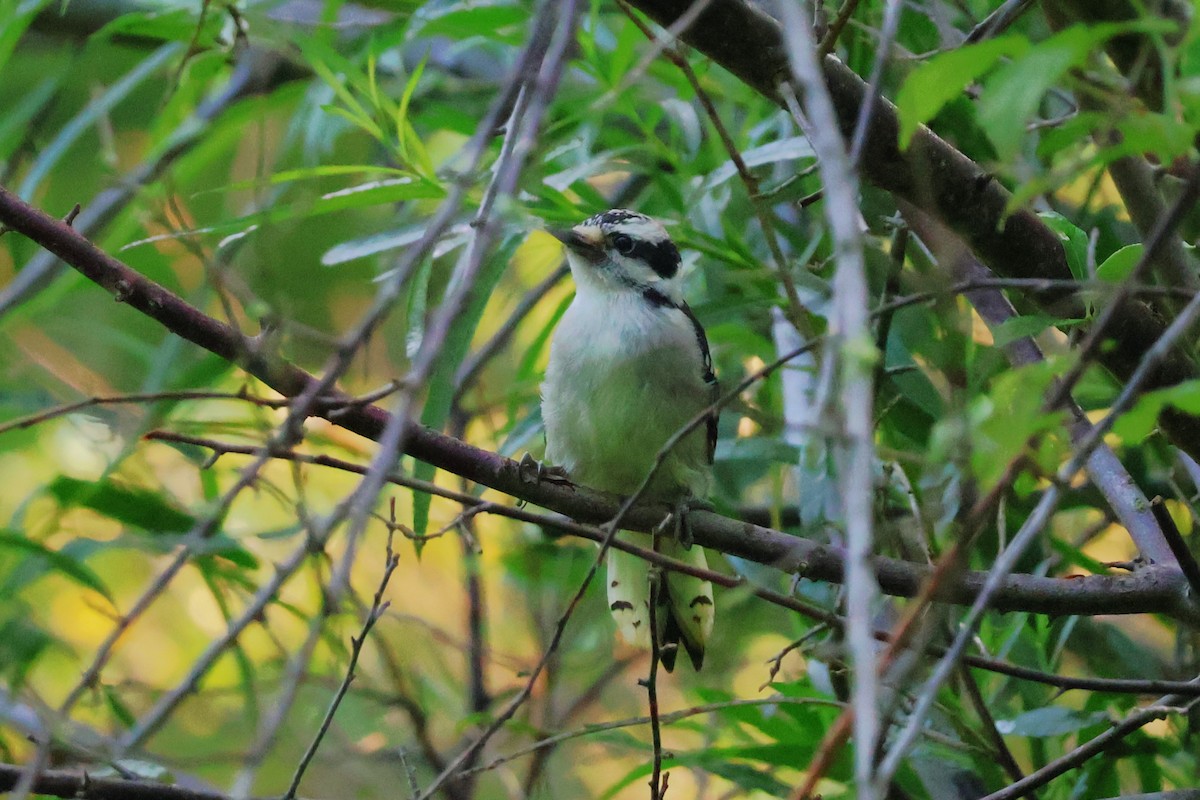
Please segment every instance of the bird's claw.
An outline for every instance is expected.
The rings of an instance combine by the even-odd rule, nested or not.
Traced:
[[[669,534],[685,548],[690,550],[694,542],[694,538],[689,519],[689,514],[693,511],[713,511],[714,507],[709,502],[696,498],[687,498],[674,504],[671,511],[653,531],[655,535]]]
[[[564,467],[548,465],[532,457],[530,453],[526,452],[518,463],[518,475],[521,482],[528,485],[535,485],[544,481],[557,484],[569,484],[570,481]]]

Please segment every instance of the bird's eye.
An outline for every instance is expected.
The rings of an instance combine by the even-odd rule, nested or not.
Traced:
[[[618,234],[612,238],[612,246],[620,253],[624,255],[628,255],[634,250],[634,243],[630,236],[623,234]]]

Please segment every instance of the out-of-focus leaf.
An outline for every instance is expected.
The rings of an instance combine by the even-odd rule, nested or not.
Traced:
[[[815,154],[806,137],[790,137],[749,149],[742,153],[743,160],[748,167],[752,167],[802,159],[815,159]],[[705,179],[704,184],[707,189],[711,189],[727,181],[737,175],[737,169],[732,161],[728,161],[710,173]]]
[[[976,398],[970,412],[973,427],[971,463],[981,487],[990,487],[1002,474],[1007,465],[1022,452],[1030,438],[1040,434],[1043,446],[1062,432],[1062,413],[1042,411],[1042,397],[1055,376],[1055,367],[1051,360],[1024,366],[1002,374],[993,383],[988,394]]]
[[[124,702],[118,693],[110,686],[102,683],[102,690],[105,703],[123,728],[128,729],[136,725],[136,716]]]
[[[1025,127],[1032,118],[1049,88],[1060,81],[1068,70],[1083,63],[1095,49],[1112,36],[1137,30],[1167,32],[1173,27],[1169,22],[1165,25],[1144,20],[1137,23],[1079,25],[1066,29],[1035,45],[999,69],[986,81],[985,90],[979,105],[979,118],[992,140],[1001,159],[1007,161],[1014,157],[1025,134]]]
[[[1060,706],[1048,706],[1029,711],[1013,719],[1007,720],[997,720],[996,727],[1000,734],[1036,737],[1040,738],[1063,735],[1074,732],[1107,719],[1107,715],[1103,712],[1086,713]]]
[[[202,557],[220,557],[245,570],[256,570],[260,564],[259,560],[240,543],[226,536],[218,534],[210,537],[197,549],[197,554]]]
[[[153,243],[203,234],[217,234],[237,231],[223,240],[222,245],[251,233],[264,226],[305,219],[330,213],[367,208],[406,200],[435,198],[443,195],[442,187],[412,175],[362,183],[327,193],[309,203],[292,206],[274,206],[234,220],[196,229],[152,236],[132,242],[122,247],[122,251]]]
[[[411,165],[421,174],[427,177],[433,175],[433,167],[426,148],[409,120],[408,111],[411,100],[423,73],[428,59],[427,55],[419,63],[412,73],[403,91],[395,116],[395,122],[398,133],[398,145],[400,154],[405,163]]]
[[[900,120],[900,148],[906,149],[919,125],[933,119],[946,104],[960,95],[967,86],[988,71],[1003,56],[1019,55],[1030,48],[1027,40],[1024,36],[1008,35],[961,47],[933,57],[923,63],[907,76],[896,97],[896,105]]]
[[[243,715],[249,721],[257,718],[259,705],[258,701],[256,671],[254,664],[241,642],[237,640],[232,647],[233,656],[237,664],[241,677],[240,685],[243,707]],[[226,624],[230,624],[235,616],[213,571],[204,567],[204,559],[199,559],[197,563],[204,581]]]
[[[1162,411],[1169,406],[1189,414],[1200,414],[1200,380],[1192,380],[1170,387],[1145,393],[1136,402],[1130,410],[1120,416],[1115,422],[1112,430],[1114,434],[1129,444],[1140,444],[1153,430]]]
[[[220,14],[205,14],[202,19],[198,18],[197,11],[190,8],[179,8],[148,11],[138,11],[122,14],[95,33],[94,37],[118,38],[123,37],[152,39],[185,43],[194,43],[200,51],[216,46],[223,20]]]
[[[1102,280],[1113,282],[1119,282],[1125,279],[1133,270],[1142,257],[1144,246],[1140,244],[1133,244],[1121,248],[1108,257],[1102,264],[1097,267],[1097,277]]]
[[[757,463],[766,462],[795,463],[800,456],[800,449],[781,441],[774,437],[748,437],[718,441],[715,457],[717,461],[732,461],[745,460]]]
[[[1033,314],[1029,315],[1016,316],[1005,321],[992,330],[995,347],[1003,347],[1017,340],[1036,336],[1056,325],[1058,321],[1045,315]]]
[[[1078,280],[1086,280],[1090,278],[1087,266],[1088,241],[1087,236],[1081,229],[1072,222],[1056,212],[1045,211],[1038,214],[1042,221],[1056,233],[1063,244],[1068,264],[1073,276]]]
[[[1135,154],[1152,154],[1161,163],[1169,164],[1178,157],[1186,154],[1193,145],[1195,131],[1191,125],[1183,121],[1164,114],[1143,112],[1125,115],[1116,120],[1116,127],[1122,134],[1125,151]]]
[[[123,487],[110,480],[90,481],[60,476],[48,485],[47,492],[63,506],[87,508],[102,515],[151,533],[185,533],[195,525],[195,517],[169,504],[162,495],[143,489]]]
[[[321,256],[321,263],[326,266],[333,266],[408,246],[420,240],[425,232],[424,226],[413,226],[397,231],[390,231],[373,234],[364,238],[344,242],[332,247]]]
[[[94,590],[107,598],[111,599],[108,589],[98,575],[85,564],[61,552],[48,548],[41,544],[16,531],[0,530],[0,551],[16,552],[43,560],[48,568],[87,588]]]
[[[448,5],[424,7],[437,9],[430,13],[423,11],[417,13],[412,26],[412,34],[424,37],[445,36],[457,39],[472,36],[495,38],[499,32],[527,22],[529,18],[528,9],[507,0],[483,0],[483,2],[456,2]]]
[[[5,22],[0,27],[0,73],[4,72],[5,67],[14,49],[32,21],[43,9],[52,4],[53,0],[3,0],[0,4],[0,18]]]
[[[138,86],[157,72],[172,59],[182,55],[184,45],[177,43],[169,43],[162,46],[142,61],[121,79],[95,98],[69,122],[61,128],[54,140],[41,151],[18,188],[17,193],[22,199],[31,200],[37,188],[51,170],[57,165],[71,146],[104,115],[108,113]]]
[[[0,119],[0,160],[5,160],[27,132],[27,126],[34,117],[44,109],[59,88],[62,81],[61,76],[54,75],[45,78],[25,93],[17,103],[7,109]]]
[[[325,164],[276,172],[262,179],[258,178],[230,183],[198,193],[197,198],[212,193],[222,194],[232,191],[301,182],[336,176],[375,173],[396,178],[412,178],[412,173],[406,170],[381,165],[359,164]]]
[[[0,622],[0,673],[8,678],[9,687],[15,691],[20,689],[24,684],[26,677],[39,657],[58,640],[33,622],[28,615],[11,617]],[[15,603],[7,609],[9,612],[22,610],[19,605]]]

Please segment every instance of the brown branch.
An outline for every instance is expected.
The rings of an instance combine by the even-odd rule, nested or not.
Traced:
[[[58,797],[67,800],[209,800],[228,800],[227,796],[221,793],[147,781],[106,778],[92,778],[85,772],[80,773],[64,770],[41,770],[33,777],[31,791],[36,794]],[[0,793],[10,792],[18,785],[25,768],[17,765],[0,764]]]

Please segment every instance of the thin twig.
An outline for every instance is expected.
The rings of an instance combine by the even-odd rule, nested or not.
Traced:
[[[818,49],[818,58],[823,59],[832,53],[843,29],[854,13],[859,4],[859,0],[844,0],[836,16],[823,37]]]
[[[903,4],[902,0],[886,0],[882,30],[876,47],[875,56],[864,100],[860,106],[848,152],[849,161],[853,169],[857,170],[865,144],[867,135],[871,128],[871,120],[875,110],[881,101],[880,89],[883,73],[891,47],[897,36]],[[832,130],[836,130],[836,122],[831,120],[834,124]]]
[[[385,568],[371,605],[358,637],[351,637],[351,649],[349,659],[344,677],[329,705],[316,734],[300,761],[287,790],[283,796],[285,800],[293,800],[306,771],[330,726],[340,704],[355,677],[355,669],[364,644],[368,635],[378,620],[386,611],[391,603],[383,600],[388,584],[399,562],[399,558],[393,548],[393,537],[389,534],[386,546]]]
[[[234,400],[246,402],[257,406],[274,409],[288,406],[292,400],[286,398],[276,399],[254,397],[244,389],[235,393],[227,392],[196,390],[189,390],[106,396],[95,396],[58,406],[4,423],[0,425],[0,435],[12,430],[25,429],[53,419],[68,415],[97,406],[200,400]]]
[[[1034,0],[1006,0],[1003,4],[975,26],[968,34],[964,40],[964,44],[972,44],[1001,34],[1029,8],[1034,4]]]
[[[1023,780],[1025,776],[996,725],[994,717],[974,676],[964,664],[958,674],[966,691],[967,696],[980,721],[984,736],[991,745],[998,763],[1014,782]],[[1028,800],[1037,800],[1035,793],[1031,790],[1023,795]]]
[[[659,610],[658,605],[665,577],[659,568],[651,568],[648,573],[649,589],[649,621],[651,646],[649,672],[647,678],[638,682],[646,688],[647,694],[652,746],[652,770],[649,784],[651,800],[663,800],[666,786],[666,776],[662,774],[662,760],[663,756],[657,686],[658,672],[661,655],[661,646],[657,615]]]

